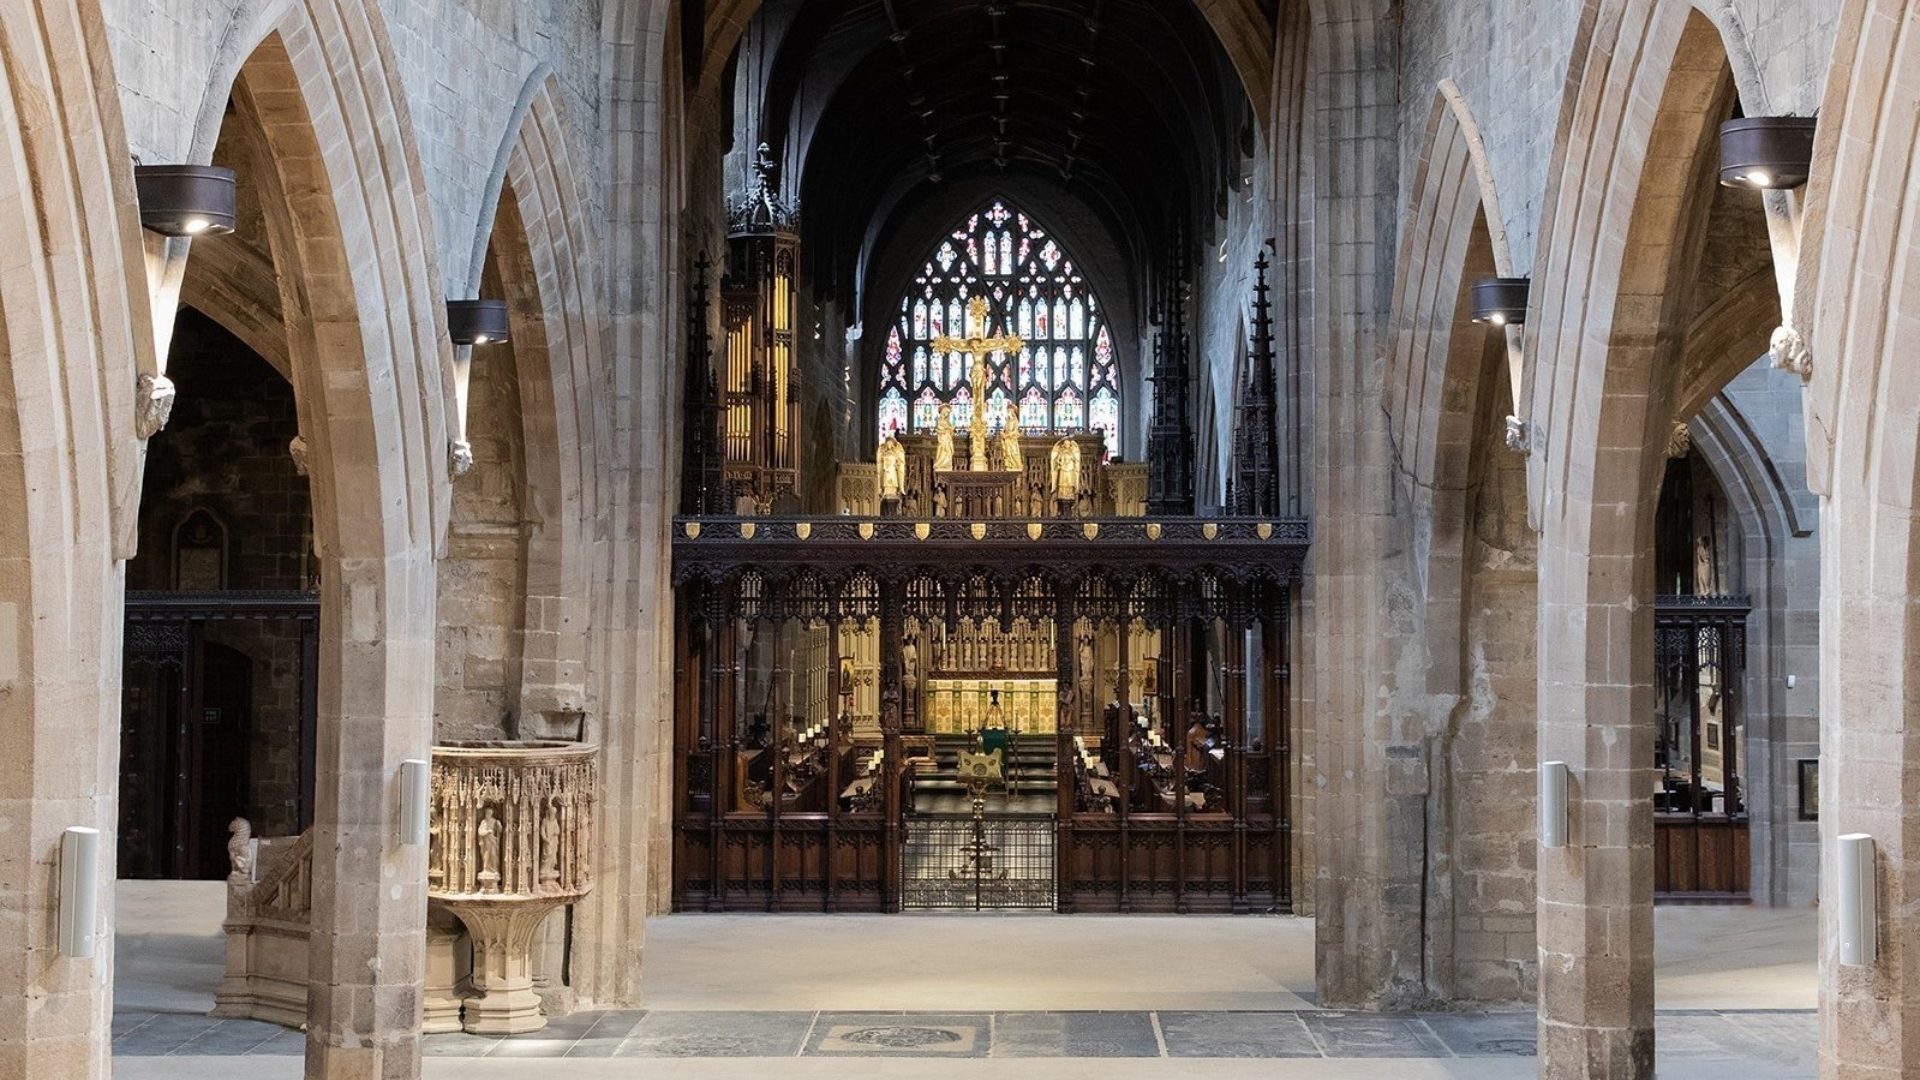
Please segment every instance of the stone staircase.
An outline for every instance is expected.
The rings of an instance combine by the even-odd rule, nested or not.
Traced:
[[[1015,735],[1009,754],[1007,792],[991,792],[986,799],[986,813],[1051,814],[1057,807],[1057,755],[1054,735]],[[969,738],[959,735],[936,735],[934,750],[935,768],[914,778],[909,812],[919,814],[970,814],[971,808],[965,785],[958,778],[958,756],[969,746]]]

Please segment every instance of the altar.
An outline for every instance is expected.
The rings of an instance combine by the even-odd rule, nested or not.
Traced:
[[[964,734],[996,725],[1018,735],[1053,734],[1057,726],[1057,680],[1054,676],[1032,677],[988,675],[976,677],[930,678],[925,690],[926,730],[932,734]]]

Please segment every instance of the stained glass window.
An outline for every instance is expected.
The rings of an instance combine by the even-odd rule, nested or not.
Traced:
[[[1109,456],[1120,454],[1120,390],[1113,340],[1100,303],[1073,259],[1039,223],[1001,198],[964,219],[927,259],[898,304],[895,325],[889,329],[881,369],[878,426],[881,439],[895,432],[931,432],[941,403],[953,404],[952,423],[964,428],[972,415],[971,359],[966,353],[934,351],[933,340],[941,336],[1018,334],[1029,342],[1017,355],[994,353],[988,359],[991,382],[985,391],[988,423],[995,430],[1012,421],[1034,436],[1099,430]],[[977,295],[989,300],[987,325],[969,325],[965,307]]]

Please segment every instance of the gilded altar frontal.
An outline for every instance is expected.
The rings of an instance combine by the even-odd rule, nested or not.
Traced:
[[[760,1076],[1326,1076],[1473,1080],[1894,1080],[1920,1071],[1920,751],[1920,0],[0,0],[0,734],[0,1080],[372,1080]]]

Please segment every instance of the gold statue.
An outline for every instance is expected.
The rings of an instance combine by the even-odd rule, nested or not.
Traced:
[[[968,305],[968,326],[979,331],[964,338],[941,336],[934,340],[933,349],[938,352],[966,352],[972,357],[970,385],[973,404],[970,426],[970,470],[985,471],[991,469],[988,447],[987,393],[991,375],[987,357],[994,352],[1018,352],[1025,344],[1024,339],[1016,335],[983,336],[991,306],[984,296],[975,296]]]
[[[880,496],[883,500],[900,498],[904,490],[906,473],[906,455],[904,446],[890,432],[887,439],[880,444],[877,453],[877,461],[880,478]]]
[[[1024,471],[1024,462],[1021,443],[1021,434],[1019,428],[1009,423],[1000,433],[1000,448],[1001,466],[1003,470],[1018,473]]]
[[[1078,442],[1070,436],[1064,436],[1050,450],[1050,475],[1052,491],[1056,500],[1074,501],[1078,496],[1081,470],[1081,452]]]
[[[951,419],[952,407],[947,403],[942,403],[939,407],[936,428],[936,442],[934,460],[934,468],[936,472],[954,470],[954,447],[955,429]]]

